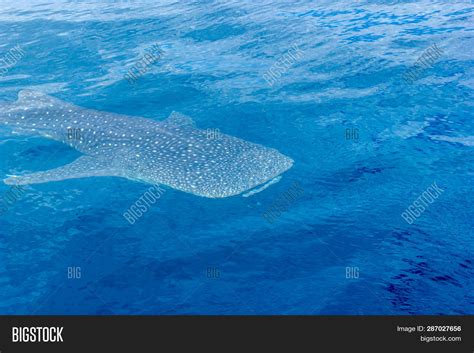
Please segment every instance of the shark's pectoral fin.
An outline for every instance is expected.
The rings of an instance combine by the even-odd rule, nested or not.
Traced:
[[[18,176],[11,176],[3,180],[5,183],[11,185],[17,185],[36,184],[62,180],[80,178],[100,176],[121,176],[120,173],[109,165],[106,161],[92,156],[82,156],[71,163],[54,169]]]

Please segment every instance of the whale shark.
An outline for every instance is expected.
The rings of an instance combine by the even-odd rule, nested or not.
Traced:
[[[78,178],[113,176],[151,184],[164,185],[181,191],[208,198],[222,198],[241,194],[258,188],[263,191],[265,185],[271,185],[283,173],[292,167],[294,161],[277,150],[221,133],[215,138],[210,138],[205,130],[198,129],[192,118],[177,112],[172,112],[167,119],[159,121],[142,117],[130,116],[79,107],[43,93],[31,90],[21,90],[15,102],[2,104],[0,110],[0,125],[8,126],[16,134],[37,135],[65,143],[83,154],[71,163],[54,169],[21,175],[9,175],[3,182],[12,185],[36,184]]]

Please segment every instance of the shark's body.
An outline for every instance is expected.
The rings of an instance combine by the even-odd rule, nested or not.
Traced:
[[[76,178],[99,176],[116,176],[156,184],[163,184],[182,191],[205,197],[216,198],[237,195],[269,181],[291,168],[293,161],[276,150],[220,133],[218,138],[209,139],[205,131],[197,129],[191,119],[178,113],[173,113],[167,120],[159,121],[86,109],[69,104],[55,98],[33,91],[21,91],[16,102],[2,106],[0,113],[0,124],[11,126],[17,133],[36,134],[68,144],[84,154],[70,164],[54,169],[21,176],[14,176],[3,180],[8,184],[34,184]]]

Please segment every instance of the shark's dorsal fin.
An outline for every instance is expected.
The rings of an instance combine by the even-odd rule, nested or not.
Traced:
[[[162,122],[166,123],[167,125],[178,126],[176,127],[184,126],[195,127],[195,123],[192,118],[179,112],[173,111],[169,116],[169,117]]]
[[[54,169],[18,176],[11,176],[4,180],[5,184],[12,185],[20,185],[44,183],[54,181],[59,181],[63,180],[99,176],[124,176],[109,164],[106,158],[102,158],[93,156],[81,156],[73,162]]]

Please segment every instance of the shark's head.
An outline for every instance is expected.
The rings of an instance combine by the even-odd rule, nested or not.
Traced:
[[[252,144],[252,148],[246,150],[233,157],[224,153],[220,155],[220,160],[215,160],[209,161],[208,168],[202,169],[198,169],[188,172],[188,177],[191,183],[185,183],[187,191],[197,195],[212,198],[222,198],[241,194],[252,189],[268,182],[291,168],[293,164],[293,160],[274,149]]]
[[[254,188],[267,182],[282,174],[292,167],[294,161],[288,157],[274,149],[259,146],[257,148],[241,153],[233,165],[233,170],[231,178],[235,181],[235,185],[239,185],[235,194],[239,194]]]

